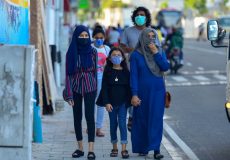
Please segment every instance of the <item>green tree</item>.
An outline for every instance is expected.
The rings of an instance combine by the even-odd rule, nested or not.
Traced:
[[[192,9],[190,8],[194,9],[195,0],[188,0],[184,1],[184,3],[186,9]]]
[[[112,8],[110,9],[117,8],[125,8],[129,6],[121,1],[123,0],[100,0],[100,8],[98,8],[97,13],[98,17],[102,17],[104,16],[103,11],[105,8]]]
[[[90,4],[89,0],[79,0],[78,3],[79,9],[89,9],[90,8]]]
[[[229,0],[222,0],[219,4],[221,11],[226,14],[226,12],[227,14],[230,9],[227,5],[227,4]]]
[[[88,16],[90,12],[91,4],[90,0],[78,0],[78,9],[76,14],[77,16],[81,23],[82,22],[83,22],[88,19]]]
[[[207,13],[208,9],[207,11],[206,4],[206,0],[199,0],[197,4],[196,2],[195,5],[194,5],[197,10],[198,10],[201,15]]]
[[[206,4],[206,0],[185,0],[184,2],[186,10],[187,9],[194,9],[198,11],[198,13],[202,15],[203,14],[207,13],[208,9],[207,11]]]
[[[160,8],[163,9],[168,7],[168,1],[170,0],[166,0],[164,1],[160,4]]]
[[[123,4],[122,0],[101,0],[101,8],[122,8],[124,4]]]

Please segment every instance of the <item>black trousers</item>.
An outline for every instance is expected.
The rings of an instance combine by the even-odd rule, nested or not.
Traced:
[[[74,124],[75,132],[77,141],[81,141],[83,139],[82,134],[82,101],[84,96],[85,111],[85,116],[87,124],[88,136],[88,142],[94,142],[95,138],[95,117],[94,115],[95,105],[96,91],[88,93],[86,93],[83,97],[81,94],[75,93],[74,94],[74,104],[73,108]]]

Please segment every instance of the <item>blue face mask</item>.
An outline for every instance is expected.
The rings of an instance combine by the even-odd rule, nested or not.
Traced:
[[[146,17],[144,16],[138,15],[140,16],[136,16],[135,19],[135,21],[138,26],[143,26],[146,22]]]
[[[116,65],[117,65],[121,64],[122,60],[122,56],[111,56],[111,62]]]
[[[94,44],[95,44],[96,47],[99,47],[103,45],[104,41],[103,39],[96,39]]]

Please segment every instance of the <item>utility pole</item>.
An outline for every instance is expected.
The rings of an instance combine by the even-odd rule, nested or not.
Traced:
[[[43,104],[43,101],[42,96],[43,98],[42,87],[42,68],[43,64],[42,47],[42,41],[41,34],[40,34],[42,29],[41,28],[41,16],[40,3],[43,3],[43,1],[34,0],[30,0],[30,43],[36,46],[34,47],[39,50],[38,51],[36,55],[37,66],[36,67],[36,73],[35,78],[39,85],[39,90],[40,100],[39,98],[40,106],[44,105]]]

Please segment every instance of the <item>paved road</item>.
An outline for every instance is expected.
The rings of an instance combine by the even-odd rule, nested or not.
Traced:
[[[218,49],[212,48],[208,42],[197,42],[193,40],[186,40],[184,49],[185,65],[183,69],[181,70],[179,75],[168,75],[167,80],[168,90],[170,90],[173,96],[172,107],[166,111],[165,121],[176,133],[181,139],[195,154],[200,160],[215,160],[217,159],[226,160],[230,159],[230,124],[228,123],[224,108],[225,98],[226,76],[225,66],[226,64],[226,56],[223,49]]]

